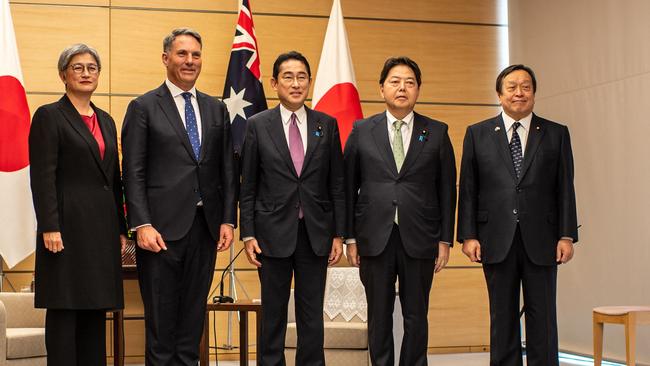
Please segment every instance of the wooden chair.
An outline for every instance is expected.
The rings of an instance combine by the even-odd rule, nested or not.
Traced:
[[[629,366],[635,366],[636,324],[650,324],[650,306],[605,306],[603,307],[597,307],[593,309],[593,333],[594,355],[594,366],[601,366],[603,349],[603,329],[605,323],[622,324],[625,326],[626,345],[626,364]]]

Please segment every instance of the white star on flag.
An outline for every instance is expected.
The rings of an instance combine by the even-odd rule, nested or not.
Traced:
[[[245,119],[247,118],[243,109],[253,104],[244,99],[245,88],[238,93],[235,92],[234,88],[231,87],[230,96],[227,98],[223,99],[223,101],[227,106],[232,121],[234,118],[234,116],[238,115]]]

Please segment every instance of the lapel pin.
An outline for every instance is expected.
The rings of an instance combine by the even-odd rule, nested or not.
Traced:
[[[421,132],[420,136],[418,137],[418,141],[421,142],[427,141],[426,134],[427,136],[428,132],[426,129],[423,129]]]
[[[536,126],[536,130],[538,130],[539,132],[540,128],[539,126],[538,126]]]
[[[319,125],[318,124],[317,129],[314,133],[315,136],[317,137],[321,137],[323,136],[322,127],[323,126]]]
[[[494,130],[495,131],[499,131],[502,129],[498,126],[496,126]]]

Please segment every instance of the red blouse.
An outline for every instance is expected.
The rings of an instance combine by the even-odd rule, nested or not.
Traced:
[[[97,142],[99,147],[100,156],[103,161],[105,150],[105,145],[101,129],[98,124],[97,116],[96,112],[92,114],[94,115],[90,116],[81,115],[82,119],[89,129]]]

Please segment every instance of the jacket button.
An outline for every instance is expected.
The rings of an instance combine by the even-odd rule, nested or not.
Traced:
[[[518,210],[517,209],[513,209],[513,211],[512,211],[514,215],[517,215],[518,214]]]
[[[104,185],[103,188],[104,190],[108,191],[109,190],[109,186],[108,185]]]
[[[397,206],[397,202],[398,204],[397,200],[392,200],[392,204],[395,206]]]
[[[193,191],[193,192],[198,193],[198,189],[194,188]]]
[[[294,207],[295,209],[299,209],[300,208],[300,204],[298,203],[296,203]]]

